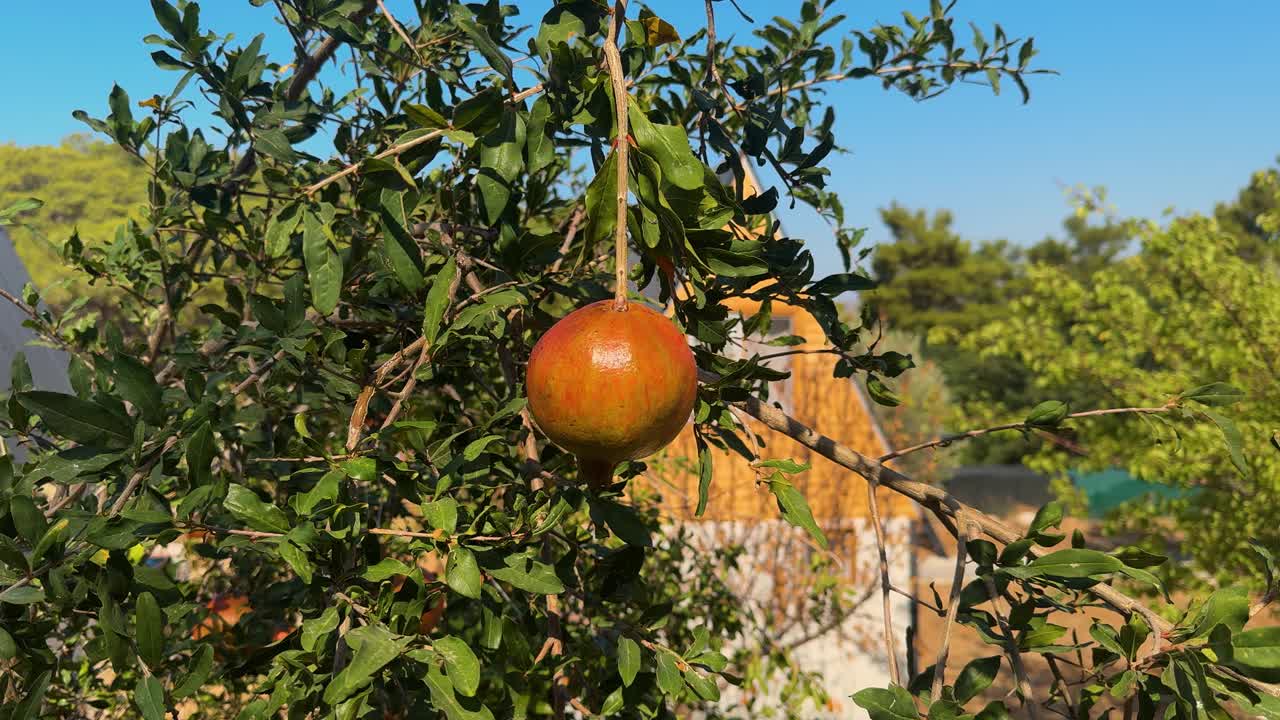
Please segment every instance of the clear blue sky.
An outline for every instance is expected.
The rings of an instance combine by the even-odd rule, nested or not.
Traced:
[[[895,200],[909,207],[952,208],[960,232],[973,239],[1004,238],[1027,244],[1055,232],[1067,211],[1061,187],[1078,183],[1106,185],[1121,214],[1156,217],[1170,205],[1182,211],[1211,209],[1216,201],[1231,198],[1252,171],[1271,164],[1280,152],[1280,53],[1276,49],[1280,2],[1137,1],[1007,2],[960,0],[955,10],[960,38],[968,40],[967,19],[987,28],[998,19],[1012,36],[1035,35],[1040,64],[1063,74],[1034,78],[1032,103],[1023,107],[1015,92],[995,97],[983,86],[962,86],[937,99],[917,104],[868,80],[840,84],[828,96],[838,111],[838,137],[853,153],[834,159],[832,184],[841,194],[853,224],[868,226],[870,242],[886,237],[875,211]],[[0,142],[47,145],[84,128],[69,115],[77,107],[103,116],[111,83],[120,83],[136,100],[169,89],[177,76],[154,68],[141,37],[157,29],[147,1],[62,0],[42,3],[11,3],[0,26],[0,74],[4,89],[0,113]],[[268,51],[278,58],[289,58],[288,40],[272,21],[272,4],[257,9],[244,0],[205,0],[202,24],[246,41],[257,31],[269,31]],[[927,12],[928,0],[839,2],[852,27],[869,27],[877,20],[894,21],[900,8]],[[806,214],[782,211],[790,233],[810,239],[822,269],[834,270],[837,259],[820,222]],[[653,7],[687,35],[702,26],[701,2],[654,2]],[[738,0],[758,20],[772,12],[795,16],[798,3],[791,0]],[[720,35],[746,39],[749,28],[726,3],[718,3]],[[535,23],[551,2],[519,2],[524,22]]]

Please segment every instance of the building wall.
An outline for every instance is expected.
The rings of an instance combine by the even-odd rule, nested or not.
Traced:
[[[781,521],[775,498],[743,456],[713,449],[713,475],[707,508],[703,517],[694,517],[698,496],[698,458],[692,423],[663,454],[649,460],[650,474],[640,486],[659,493],[664,512],[710,549],[732,543],[750,548],[750,554],[733,576],[726,579],[753,612],[772,612],[799,618],[781,638],[784,644],[829,627],[828,631],[796,648],[793,655],[802,669],[821,673],[833,704],[828,708],[813,708],[804,716],[820,720],[867,717],[848,697],[865,687],[884,687],[891,681],[884,647],[878,552],[870,519],[866,481],[778,432],[748,421],[761,444],[760,455],[766,459],[788,458],[812,466],[808,471],[792,477],[829,540],[829,548],[848,595],[861,601],[847,618],[805,623],[803,599],[817,578],[809,571],[816,547],[805,533]],[[835,355],[811,352],[788,356],[784,367],[793,377],[770,388],[771,398],[799,421],[873,458],[890,450],[872,416],[866,399],[852,380],[834,378]],[[885,527],[891,578],[899,587],[913,587],[912,538],[919,510],[909,499],[883,489],[876,496]],[[803,335],[809,342],[792,348],[750,346],[743,356],[790,350],[816,351],[827,347],[820,327],[807,312],[795,308],[774,306],[774,316],[784,318],[779,334]],[[912,601],[895,593],[891,602],[900,668],[907,670],[906,628],[912,623]],[[743,698],[738,688],[722,688],[724,708],[742,707]],[[749,314],[756,309],[744,304],[733,309]]]
[[[28,319],[24,313],[7,300],[0,298],[0,396],[8,396],[12,363],[17,352],[23,352],[32,372],[34,384],[38,389],[66,392],[71,392],[67,376],[68,357],[63,352],[47,347],[32,344],[37,338],[31,330],[23,326],[23,322]],[[0,288],[21,299],[23,288],[30,280],[27,270],[16,254],[12,244],[4,231],[0,229]],[[22,449],[14,443],[7,446],[21,460],[23,456]]]

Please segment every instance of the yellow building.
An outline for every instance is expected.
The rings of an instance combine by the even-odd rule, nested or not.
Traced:
[[[698,458],[692,422],[663,454],[651,460],[646,487],[659,493],[666,515],[710,547],[734,543],[750,548],[749,558],[729,581],[751,610],[769,615],[783,645],[791,646],[796,660],[806,670],[822,672],[832,703],[826,708],[814,709],[813,718],[866,718],[848,697],[859,689],[890,683],[882,635],[878,552],[870,519],[866,481],[785,436],[750,419],[748,425],[759,440],[761,459],[790,459],[812,467],[791,480],[804,495],[830,543],[825,553],[803,532],[783,522],[774,497],[748,460],[737,453],[714,450],[714,470],[705,514],[695,518],[698,495]],[[767,359],[768,366],[791,373],[789,378],[771,384],[769,400],[803,423],[873,458],[891,450],[866,396],[853,379],[833,377],[837,357],[826,351],[825,335],[815,319],[802,309],[774,304],[772,327],[762,337],[738,338],[726,352],[746,357],[796,352]],[[913,587],[912,541],[919,516],[913,502],[882,489],[877,500],[885,528],[891,576],[898,587]],[[833,579],[838,582],[850,608],[846,615],[822,614],[806,604],[809,589]],[[905,632],[912,619],[913,603],[898,594],[892,599],[899,665],[907,671]],[[797,335],[807,339],[803,345],[782,348],[763,344],[772,336]],[[734,706],[744,701],[742,694],[728,687],[723,702]],[[744,301],[728,308],[749,317],[758,307]],[[749,195],[760,188],[748,167]]]

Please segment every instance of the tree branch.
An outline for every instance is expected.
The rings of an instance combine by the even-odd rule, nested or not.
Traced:
[[[627,212],[629,165],[628,157],[630,141],[628,127],[629,98],[620,54],[617,46],[619,27],[625,22],[626,0],[615,0],[603,49],[614,96],[616,127],[616,216],[614,232],[615,246],[615,310],[622,311],[627,309],[628,252],[627,247]]]
[[[815,431],[781,411],[754,398],[732,403],[771,428],[786,435],[831,461],[848,469],[865,478],[877,477],[881,485],[918,502],[948,521],[962,517],[973,523],[986,535],[1004,544],[1022,539],[1022,533],[998,519],[962,503],[941,488],[919,482]],[[1140,613],[1155,632],[1168,632],[1173,626],[1139,601],[1104,583],[1099,583],[1086,590],[1123,614]],[[717,383],[720,377],[705,371],[699,371],[699,379],[704,383]]]

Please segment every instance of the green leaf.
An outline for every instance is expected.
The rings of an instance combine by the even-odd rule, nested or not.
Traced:
[[[873,374],[868,374],[866,381],[866,386],[871,399],[880,405],[887,407],[895,407],[901,404],[901,399],[891,390],[887,386],[880,378]]]
[[[422,330],[424,339],[428,346],[433,345],[439,334],[444,316],[451,300],[450,291],[457,276],[457,268],[456,259],[451,256],[433,279],[424,304]]]
[[[531,593],[546,595],[558,594],[564,592],[564,587],[551,566],[538,561],[527,555],[513,555],[503,558],[506,566],[489,571],[494,578],[507,582],[516,587]]]
[[[684,688],[684,684],[681,672],[678,667],[675,660],[670,653],[663,651],[658,651],[655,656],[657,684],[661,691],[665,694],[673,696],[678,696]]]
[[[34,720],[38,717],[48,717],[39,715],[51,676],[51,671],[45,670],[36,676],[34,680],[25,684],[26,695],[14,708],[11,715],[7,716],[7,720]]]
[[[619,713],[625,706],[625,698],[623,693],[624,687],[619,686],[603,701],[601,708],[600,714],[606,717]]]
[[[332,631],[338,627],[339,621],[338,607],[331,605],[318,617],[303,621],[300,637],[300,646],[304,651],[311,652],[315,650],[318,642],[329,635]]]
[[[347,477],[363,482],[372,482],[377,476],[377,467],[376,462],[373,458],[363,457],[352,458],[342,462],[340,466]]]
[[[803,496],[794,486],[782,479],[783,475],[779,472],[775,474],[769,482],[770,489],[775,497],[783,518],[787,522],[808,532],[821,548],[825,549],[829,546],[827,539],[815,521],[807,502]]]
[[[1208,636],[1217,625],[1223,625],[1234,632],[1241,630],[1248,620],[1250,599],[1246,590],[1241,587],[1226,587],[1213,592],[1205,602],[1178,624],[1170,637],[1177,642]]]
[[[390,262],[396,278],[407,291],[415,294],[424,286],[422,254],[410,232],[410,215],[417,200],[417,193],[410,191],[399,191],[384,189],[381,194],[379,213],[383,250]]]
[[[433,648],[444,660],[447,674],[456,691],[466,697],[473,697],[478,689],[480,674],[480,664],[474,652],[466,642],[454,636],[446,636],[433,641]]]
[[[322,315],[329,315],[336,307],[341,291],[343,272],[341,259],[331,246],[329,240],[330,232],[321,219],[314,212],[307,212],[304,217],[303,245],[304,259],[311,291],[312,305]]]
[[[876,288],[875,281],[862,275],[854,273],[842,273],[828,276],[812,284],[809,289],[809,293],[833,296],[839,295],[845,292],[869,290]]]
[[[593,498],[590,502],[593,519],[601,521],[619,538],[628,544],[639,547],[648,547],[652,545],[649,529],[634,508],[603,498],[597,499]]]
[[[1039,577],[1066,578],[1082,578],[1099,576],[1121,571],[1124,566],[1121,561],[1100,551],[1070,548],[1053,552],[1038,558],[1025,566],[1003,569],[1005,573],[1023,579]]]
[[[288,250],[290,240],[298,225],[302,219],[302,215],[297,206],[292,204],[286,206],[275,214],[268,223],[263,239],[264,247],[269,258],[275,259],[284,255]]]
[[[1002,656],[996,655],[988,657],[976,659],[968,663],[962,670],[956,680],[954,688],[956,700],[962,704],[967,702],[991,686],[998,674],[1001,666]]]
[[[489,35],[487,30],[479,26],[475,21],[473,13],[464,5],[453,5],[450,9],[455,25],[471,39],[477,49],[493,69],[500,73],[509,84],[513,82],[512,74],[513,64]]]
[[[551,164],[555,157],[555,143],[553,137],[553,128],[549,127],[551,109],[549,100],[544,94],[535,101],[530,112],[526,133],[525,150],[527,167],[530,174],[535,173]]]
[[[322,502],[335,500],[338,496],[340,484],[345,476],[344,472],[337,470],[331,470],[323,475],[314,487],[302,495],[295,496],[294,505],[296,512],[301,516],[311,515],[315,508]]]
[[[3,628],[0,628],[0,660],[11,660],[18,655],[19,650],[15,641],[11,634]]]
[[[0,226],[10,225],[14,224],[12,219],[20,214],[38,209],[44,205],[43,201],[36,198],[27,198],[19,200],[0,210]]]
[[[435,110],[424,105],[412,103],[406,103],[402,105],[408,118],[419,127],[434,130],[448,127],[448,123],[444,116]]]
[[[919,716],[911,695],[906,689],[893,684],[889,689],[875,688],[867,688],[856,693],[851,697],[857,705],[865,709],[872,720],[918,720]]]
[[[1065,516],[1064,506],[1059,501],[1051,501],[1039,509],[1030,524],[1027,533],[1028,538],[1037,535],[1048,529],[1058,527],[1061,523]]]
[[[496,441],[504,439],[499,435],[487,435],[470,443],[464,448],[463,457],[468,462],[476,460],[485,450],[491,444]]]
[[[126,356],[117,356],[112,366],[117,389],[123,398],[134,405],[145,420],[152,425],[161,425],[164,421],[160,387],[150,369],[132,357]]]
[[[32,545],[36,544],[47,532],[47,523],[43,514],[30,496],[22,494],[12,496],[9,503],[9,510],[15,527],[22,538]]]
[[[720,691],[714,679],[702,674],[693,668],[689,668],[683,672],[683,678],[686,684],[694,690],[695,694],[703,700],[713,702],[720,699]]]
[[[1233,465],[1245,479],[1251,479],[1251,472],[1245,461],[1242,449],[1243,440],[1240,431],[1233,421],[1219,414],[1208,411],[1200,411],[1218,426],[1223,435],[1228,447],[1229,456]]]
[[[146,676],[139,681],[135,691],[135,701],[145,720],[165,720],[166,710],[163,686],[158,678],[151,676]]]
[[[453,686],[450,680],[438,667],[433,664],[428,669],[424,678],[431,695],[431,703],[434,708],[443,712],[448,720],[493,720],[493,715],[484,705],[474,700],[470,701],[466,704],[457,697]]]
[[[624,685],[630,687],[639,671],[641,662],[639,645],[633,640],[624,636],[620,636],[617,645],[617,669]]]
[[[1231,651],[1237,663],[1251,667],[1264,667],[1268,670],[1280,670],[1280,625],[1275,625],[1268,628],[1257,628],[1234,634],[1231,638]]]
[[[143,592],[137,596],[135,608],[135,627],[137,648],[140,656],[152,669],[162,661],[164,647],[163,618],[158,602],[150,592]]]
[[[634,98],[629,98],[629,114],[630,129],[640,150],[656,160],[661,168],[664,180],[679,188],[686,190],[697,190],[703,186],[704,178],[703,166],[693,153],[684,127],[652,123]]]
[[[432,527],[452,535],[456,531],[458,516],[458,502],[449,496],[435,501],[421,504],[421,509],[423,516]]]
[[[1055,400],[1043,401],[1035,406],[1024,421],[1028,425],[1034,427],[1052,428],[1059,426],[1069,413],[1069,408],[1066,403]]]
[[[474,554],[469,550],[463,547],[456,547],[449,552],[447,559],[445,578],[449,587],[463,596],[474,599],[479,599],[482,585],[482,579],[479,567]]]
[[[1243,391],[1225,383],[1217,382],[1196,387],[1181,394],[1180,398],[1193,401],[1208,406],[1227,406],[1241,401],[1246,396]]]
[[[204,422],[188,437],[185,450],[189,481],[193,487],[206,484],[211,481],[212,477],[210,466],[215,453],[213,433],[209,422]]]
[[[203,686],[210,676],[213,667],[214,655],[213,646],[209,644],[203,644],[196,650],[187,664],[191,669],[182,681],[174,689],[172,695],[175,700],[184,698],[193,694]]]
[[[293,570],[305,585],[310,585],[313,579],[314,567],[308,555],[300,548],[285,538],[280,538],[276,546],[280,556]]]
[[[282,162],[289,163],[297,160],[300,156],[292,147],[283,130],[279,129],[271,129],[267,130],[259,130],[255,135],[253,146],[255,150],[261,151],[267,155]]]
[[[280,509],[261,500],[256,493],[238,484],[231,484],[228,488],[227,495],[224,501],[224,507],[236,517],[254,529],[260,531],[284,533],[289,531],[290,526],[286,516]]]
[[[584,255],[601,242],[611,237],[616,225],[617,165],[616,152],[610,152],[587,188],[585,203],[586,222]]]
[[[379,670],[398,656],[403,649],[413,639],[408,637],[397,637],[380,625],[366,625],[350,631],[342,639],[355,652],[345,668],[330,680],[324,691],[323,700],[330,705],[337,704],[368,683]]]
[[[132,441],[133,423],[127,418],[101,405],[62,393],[46,391],[30,391],[16,394],[17,401],[29,411],[40,416],[43,422],[53,433],[73,441],[87,445],[126,446]]]
[[[10,587],[0,593],[0,603],[6,603],[16,605],[23,605],[41,602],[45,599],[45,593],[43,589],[29,585]]]
[[[713,476],[713,459],[710,447],[699,434],[696,439],[696,443],[698,451],[699,469],[698,501],[695,514],[698,518],[705,512],[709,497],[709,491]]]

